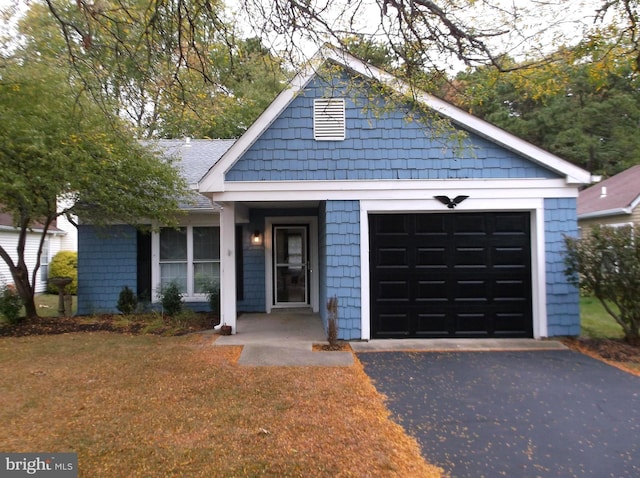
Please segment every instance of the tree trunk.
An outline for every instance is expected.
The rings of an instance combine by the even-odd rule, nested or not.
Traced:
[[[25,308],[25,314],[27,318],[37,318],[38,316],[34,298],[34,289],[31,285],[29,279],[29,274],[25,263],[21,261],[16,267],[10,267],[11,272],[17,292],[22,300]]]

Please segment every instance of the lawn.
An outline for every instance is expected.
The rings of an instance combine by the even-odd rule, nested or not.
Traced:
[[[54,317],[58,316],[58,294],[53,294],[43,293],[35,295],[35,301],[37,310],[39,315],[43,317]],[[77,297],[72,295],[72,304],[73,313],[75,314],[77,307]]]
[[[97,332],[41,336],[0,338],[0,395],[4,400],[0,412],[0,450],[7,452],[47,451],[54,452],[73,451],[78,453],[80,476],[121,477],[177,476],[202,477],[373,477],[440,476],[440,470],[425,463],[414,439],[408,437],[400,426],[391,421],[385,405],[359,364],[342,368],[298,367],[243,367],[236,364],[240,348],[210,346],[216,335],[202,334],[174,337]]]
[[[587,297],[581,297],[580,301],[581,321],[581,335],[593,338],[622,338],[624,334],[621,327],[615,321],[606,311],[598,299],[594,297],[589,296]]]

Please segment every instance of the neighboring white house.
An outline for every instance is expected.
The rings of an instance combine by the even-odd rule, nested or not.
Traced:
[[[77,228],[62,215],[57,220],[55,225],[49,228],[42,252],[40,268],[35,285],[35,293],[46,291],[48,272],[48,265],[52,258],[61,250],[77,251]],[[0,245],[6,250],[13,260],[17,260],[18,231],[13,225],[11,216],[0,212]],[[36,227],[28,233],[25,254],[25,258],[30,275],[36,265],[39,243],[43,229]],[[4,260],[0,260],[0,285],[14,283],[9,268]]]

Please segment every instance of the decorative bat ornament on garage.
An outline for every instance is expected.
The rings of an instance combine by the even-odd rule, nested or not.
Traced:
[[[440,195],[439,196],[435,196],[433,197],[442,203],[442,204],[446,205],[449,209],[453,209],[459,204],[469,197],[470,196],[462,195],[456,196],[452,201],[448,196]]]

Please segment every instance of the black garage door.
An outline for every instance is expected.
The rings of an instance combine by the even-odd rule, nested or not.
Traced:
[[[496,337],[532,337],[530,244],[530,218],[527,212],[489,213],[391,214],[369,215],[371,263],[371,338]]]

